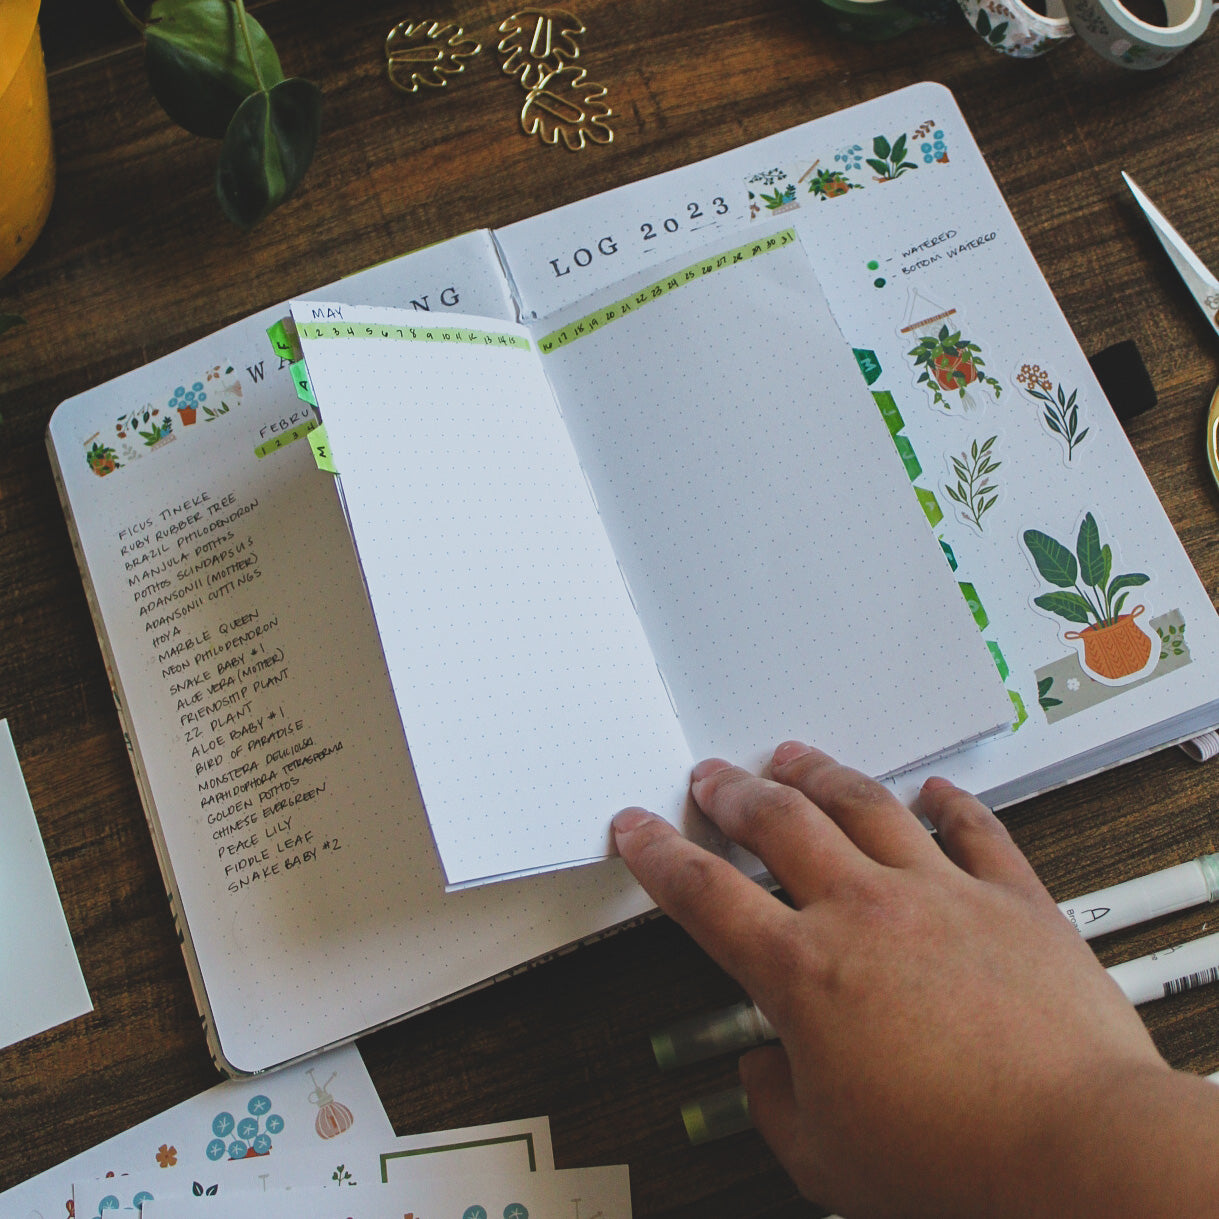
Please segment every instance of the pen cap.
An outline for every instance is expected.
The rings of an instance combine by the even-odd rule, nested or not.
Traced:
[[[777,1037],[772,1025],[752,1003],[745,1002],[692,1017],[651,1035],[651,1042],[657,1065],[666,1070],[691,1064],[708,1058],[749,1048]]]
[[[749,1115],[747,1098],[744,1088],[739,1086],[722,1092],[711,1094],[685,1103],[682,1107],[682,1117],[690,1143],[697,1145],[751,1128],[752,1122]]]
[[[1199,857],[1197,862],[1201,867],[1207,888],[1208,900],[1213,902],[1219,899],[1219,853],[1213,853]]]

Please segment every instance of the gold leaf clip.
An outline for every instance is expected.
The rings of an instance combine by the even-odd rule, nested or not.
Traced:
[[[502,68],[506,74],[518,77],[523,88],[528,91],[539,85],[544,77],[579,57],[579,45],[577,39],[585,33],[585,27],[578,17],[562,9],[526,8],[513,13],[500,23],[499,31],[503,36],[496,47],[504,58]]]
[[[552,145],[561,140],[568,149],[573,151],[585,148],[587,140],[602,145],[613,142],[613,131],[607,122],[613,112],[604,99],[607,93],[605,86],[587,80],[587,71],[570,63],[548,73],[529,91],[521,111],[521,126],[527,135],[537,134],[544,142]]]
[[[463,72],[467,61],[482,50],[481,44],[474,37],[466,37],[462,28],[448,23],[424,20],[399,22],[387,36],[385,48],[389,78],[396,88],[407,93],[417,93],[420,85],[443,88],[448,82],[448,77]]]

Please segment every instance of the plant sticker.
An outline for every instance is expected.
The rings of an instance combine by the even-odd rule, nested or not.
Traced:
[[[114,436],[106,443],[100,440],[100,432],[84,440],[86,462],[94,474],[103,477],[176,440],[183,433],[174,428],[186,429],[200,422],[212,422],[228,413],[244,394],[241,382],[233,377],[234,366],[215,364],[196,379],[164,390],[163,405],[148,403],[119,415],[114,422]],[[256,381],[262,376],[262,365],[258,364],[249,370]]]
[[[154,1197],[149,1191],[141,1190],[133,1195],[127,1204],[122,1203],[118,1195],[108,1194],[101,1199],[98,1206],[98,1214],[92,1219],[103,1219],[121,1212],[139,1214],[145,1202],[153,1201]]]
[[[999,436],[992,435],[980,444],[975,438],[969,448],[958,455],[949,455],[950,479],[942,485],[948,499],[955,504],[958,517],[980,534],[985,532],[983,519],[999,500],[1000,490],[992,475],[1003,465],[994,454],[994,447]]]
[[[1039,365],[1026,363],[1022,365],[1015,379],[1025,392],[1039,404],[1041,423],[1062,445],[1067,466],[1071,466],[1076,449],[1084,442],[1090,429],[1081,425],[1078,390],[1056,382],[1048,372]]]
[[[908,149],[907,136],[903,133],[894,139],[892,143],[883,135],[877,135],[872,142],[874,157],[865,158],[867,163],[875,172],[875,181],[881,183],[894,180],[909,171],[918,168],[916,163],[906,159]]]
[[[964,414],[977,410],[979,404],[977,390],[984,390],[998,402],[1003,389],[998,380],[988,374],[982,347],[970,337],[956,308],[943,308],[912,288],[906,314],[906,321],[899,332],[903,339],[915,341],[906,354],[913,362],[917,385],[930,392],[933,405],[947,413],[953,413],[959,408]]]
[[[1061,633],[1064,640],[1076,645],[1079,664],[1089,677],[1104,684],[1124,685],[1146,675],[1159,662],[1159,639],[1138,621],[1147,608],[1141,599],[1132,606],[1132,591],[1149,583],[1150,577],[1143,571],[1116,572],[1111,544],[1103,542],[1095,516],[1088,510],[1079,525],[1073,548],[1039,529],[1027,529],[1023,534],[1023,544],[1041,579],[1050,588],[1033,597],[1033,604],[1042,612],[1071,627]],[[1047,695],[1040,689],[1039,699]]]
[[[237,1119],[227,1111],[217,1114],[211,1125],[212,1139],[207,1143],[205,1152],[209,1160],[218,1161],[223,1159],[240,1160],[269,1154],[272,1149],[272,1136],[282,1133],[285,1124],[282,1117],[271,1111],[271,1101],[266,1095],[260,1094],[251,1098],[247,1106],[247,1116]]]
[[[911,136],[911,143],[926,164],[938,163],[945,164],[949,163],[945,133],[942,129],[936,126],[934,120],[927,120],[914,130]]]
[[[88,446],[85,456],[89,468],[100,477],[104,477],[122,466],[113,447],[100,443],[96,438],[99,433],[96,433],[85,442]]]
[[[816,170],[808,181],[808,192],[813,194],[823,201],[841,196],[853,189],[863,189],[859,184],[849,181],[842,170],[827,168],[816,169],[817,162],[809,171]]]

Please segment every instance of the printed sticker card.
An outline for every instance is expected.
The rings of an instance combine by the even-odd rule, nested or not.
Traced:
[[[399,1183],[417,1176],[514,1174],[554,1170],[549,1120],[544,1117],[384,1139],[373,1126],[361,1138],[343,1145],[344,1159],[332,1165],[308,1142],[289,1149],[271,1172],[269,1164],[237,1171],[207,1185],[179,1176],[168,1180],[131,1173],[76,1183],[74,1191],[76,1213],[94,1219],[106,1219],[108,1212],[137,1211],[152,1199],[222,1198],[226,1210],[250,1198],[260,1199],[280,1190],[341,1189],[345,1197],[349,1188],[363,1184],[375,1188],[386,1183]]]
[[[629,1172],[625,1165],[531,1173],[514,1170],[490,1174],[449,1174],[433,1177],[421,1175],[383,1186],[362,1187],[348,1191],[306,1190],[276,1191],[230,1198],[224,1209],[224,1219],[329,1219],[409,1219],[413,1216],[460,1219],[584,1219],[631,1219]],[[193,1219],[217,1213],[212,1199],[185,1198],[148,1201],[142,1206],[142,1219]]]
[[[205,1195],[238,1186],[261,1188],[264,1183],[327,1183],[337,1166],[359,1159],[376,1176],[377,1155],[395,1136],[356,1047],[350,1045],[279,1072],[252,1079],[226,1082],[174,1107],[0,1195],[0,1213],[7,1219],[60,1219],[67,1213],[94,1219],[105,1211],[136,1207],[143,1198],[165,1193]]]

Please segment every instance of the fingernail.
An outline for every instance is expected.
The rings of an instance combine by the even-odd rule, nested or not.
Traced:
[[[927,791],[931,791],[951,789],[955,786],[952,782],[945,778],[940,776],[932,776],[925,780],[922,786],[922,790]]]
[[[612,827],[615,834],[628,834],[654,819],[653,814],[641,808],[627,808],[616,814],[612,820]]]
[[[772,763],[776,765],[784,765],[810,752],[810,747],[800,741],[792,740],[781,743],[776,749],[772,757]]]
[[[711,758],[699,762],[693,769],[691,773],[691,783],[697,783],[709,777],[716,772],[730,768],[731,764],[723,759]]]

